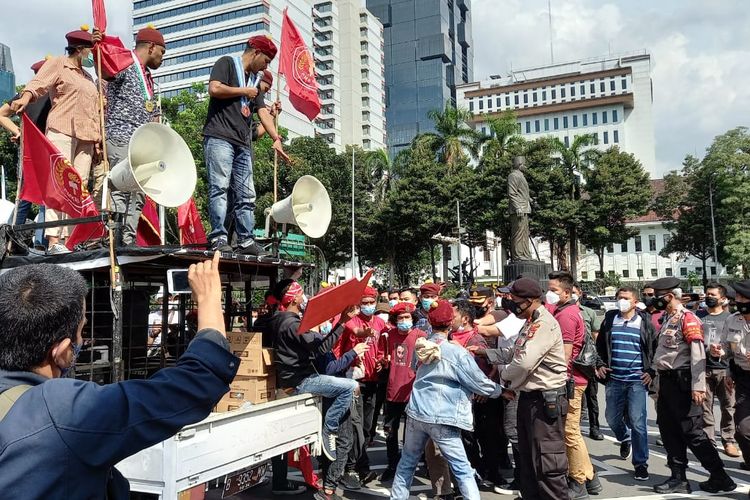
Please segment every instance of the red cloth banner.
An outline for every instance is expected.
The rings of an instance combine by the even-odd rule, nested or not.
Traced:
[[[207,243],[207,237],[198,211],[194,200],[192,197],[189,201],[178,207],[178,225],[180,232],[180,245]]]
[[[298,330],[298,334],[303,333],[333,318],[342,311],[345,307],[358,304],[369,281],[374,270],[369,270],[361,280],[353,278],[345,282],[338,286],[326,289],[322,292],[310,298]]]
[[[150,198],[146,196],[142,212],[139,221],[136,233],[136,244],[141,247],[150,246],[156,246],[161,245],[160,228],[160,223],[158,209],[158,205]]]
[[[282,25],[279,73],[285,76],[286,86],[289,91],[289,99],[294,108],[305,115],[310,121],[314,120],[320,112],[321,106],[318,94],[318,84],[316,78],[314,60],[300,33],[288,15],[287,9],[285,7]]]
[[[103,32],[105,32],[107,27],[107,21],[106,10],[104,0],[92,0],[92,9],[93,13],[94,27]]]
[[[103,74],[108,77],[114,76],[126,69],[134,63],[133,55],[132,51],[126,48],[121,40],[117,37],[107,35],[103,37],[102,42],[95,44],[93,52],[95,63],[98,67],[98,57],[101,52],[101,62]]]

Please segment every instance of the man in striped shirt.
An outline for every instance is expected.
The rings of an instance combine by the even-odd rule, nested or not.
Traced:
[[[607,312],[597,339],[597,350],[604,364],[597,369],[597,376],[606,380],[606,408],[605,417],[616,438],[621,442],[620,455],[625,460],[632,454],[632,462],[635,468],[634,479],[639,480],[648,480],[648,468],[647,401],[648,387],[653,376],[651,365],[657,343],[657,336],[648,314],[637,309],[638,294],[634,288],[623,287],[618,290],[618,309]]]

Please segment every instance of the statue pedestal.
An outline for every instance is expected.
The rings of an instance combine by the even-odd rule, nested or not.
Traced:
[[[526,260],[522,261],[516,261],[510,262],[503,267],[503,278],[506,283],[513,281],[521,275],[524,277],[533,278],[545,284],[548,280],[548,276],[552,269],[551,265],[545,262],[534,260]]]

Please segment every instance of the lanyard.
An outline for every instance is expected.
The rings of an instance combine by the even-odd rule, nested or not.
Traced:
[[[134,61],[134,65],[136,68],[136,72],[138,77],[141,90],[145,101],[150,101],[153,97],[153,91],[148,84],[146,78],[143,68],[134,51],[132,55]]]
[[[239,87],[257,87],[260,79],[260,74],[256,74],[254,79],[251,85],[251,80],[249,76],[246,80],[244,77],[245,73],[241,61],[241,56],[236,56],[233,58],[235,65],[235,69],[237,76]],[[249,102],[247,96],[242,96],[241,101],[243,106],[248,106]]]

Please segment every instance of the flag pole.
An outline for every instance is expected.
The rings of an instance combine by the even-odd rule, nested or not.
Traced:
[[[278,199],[278,151],[274,148],[274,172],[273,183],[274,203],[276,203]],[[280,73],[277,72],[276,79],[276,98],[274,104],[279,101],[280,97]],[[278,125],[279,117],[277,112],[274,117],[274,125],[278,135]]]

